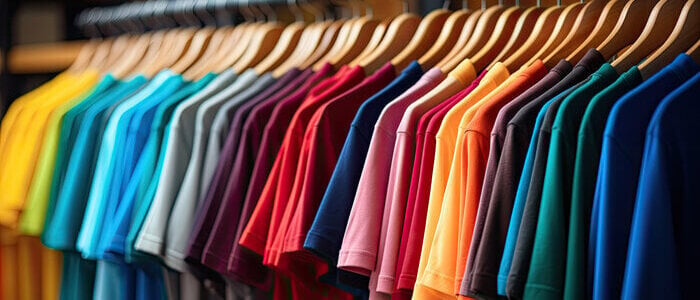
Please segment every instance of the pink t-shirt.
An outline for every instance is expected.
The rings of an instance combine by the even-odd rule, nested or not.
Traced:
[[[382,215],[391,159],[395,137],[395,133],[404,112],[409,105],[439,84],[445,76],[438,68],[427,71],[416,84],[384,108],[375,126],[362,173],[360,179],[339,254],[338,267],[353,272],[368,276],[374,270],[380,233]]]

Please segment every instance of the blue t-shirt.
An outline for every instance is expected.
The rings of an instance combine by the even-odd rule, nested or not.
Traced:
[[[698,236],[700,204],[700,140],[698,136],[700,125],[697,118],[700,114],[700,73],[696,73],[693,77],[670,94],[665,97],[654,113],[648,127],[631,228],[622,295],[623,299],[655,298],[660,299],[688,299],[697,298],[696,286],[700,281],[700,240]],[[656,95],[663,95],[657,91],[652,91]]]
[[[99,144],[95,138],[98,134],[101,119],[109,107],[142,87],[148,80],[142,75],[138,75],[125,82],[119,83],[107,93],[89,107],[83,115],[67,165],[63,184],[61,184],[52,212],[47,214],[44,231],[42,235],[42,242],[48,247],[60,250],[70,250],[75,249],[75,244],[81,224],[89,187],[86,183],[91,179],[94,168],[93,162],[94,150]]]
[[[188,83],[181,89],[159,104],[153,116],[153,120],[149,126],[142,125],[140,128],[145,128],[149,130],[146,142],[130,177],[127,185],[112,223],[114,226],[110,227],[103,237],[109,243],[104,250],[107,253],[112,253],[118,255],[124,255],[125,239],[131,225],[134,203],[137,198],[138,187],[141,182],[148,182],[142,179],[151,177],[155,165],[157,146],[162,138],[163,123],[168,121],[174,107],[182,101],[199,90],[217,75],[211,73],[196,82]]]
[[[327,275],[320,279],[343,288],[335,279],[336,265],[343,237],[366,156],[374,127],[384,107],[411,87],[419,80],[423,73],[419,64],[415,60],[395,79],[387,86],[364,102],[360,107],[353,120],[334,170],[304,244],[304,247],[328,261],[331,267]]]
[[[687,55],[681,54],[672,63],[625,95],[613,106],[607,121],[603,140],[594,200],[594,208],[590,230],[590,245],[595,245],[596,249],[589,251],[589,262],[594,262],[593,269],[593,297],[597,299],[619,299],[624,273],[624,263],[626,259],[628,238],[633,212],[646,129],[654,111],[664,96],[668,94],[697,72],[700,68]]]
[[[76,245],[85,258],[100,258],[100,254],[97,250],[101,232],[106,220],[111,218],[118,199],[111,199],[108,192],[112,190],[115,174],[119,174],[121,164],[118,158],[123,154],[125,133],[129,122],[138,104],[146,101],[151,97],[158,97],[162,94],[166,97],[176,89],[177,85],[169,84],[177,80],[171,71],[164,71],[155,76],[148,86],[119,105],[112,113],[104,130],[90,190],[83,220]]]

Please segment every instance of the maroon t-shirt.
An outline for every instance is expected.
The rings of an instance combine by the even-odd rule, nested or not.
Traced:
[[[297,69],[292,69],[280,78],[262,93],[244,104],[234,113],[230,127],[215,173],[209,186],[203,203],[197,214],[194,227],[190,237],[187,256],[186,260],[190,263],[195,265],[200,264],[201,256],[203,249],[212,229],[221,201],[225,187],[227,177],[233,162],[233,157],[239,145],[239,138],[242,124],[251,111],[258,110],[258,106],[262,107],[267,106],[272,107],[283,98],[291,93],[301,81],[295,80],[301,77],[302,72]]]

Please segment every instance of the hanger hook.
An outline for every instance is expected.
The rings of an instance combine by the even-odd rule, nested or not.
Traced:
[[[451,0],[447,0],[443,1],[443,6],[442,8],[446,10],[449,10],[451,5]]]
[[[200,19],[205,26],[217,26],[216,18],[209,12],[208,8],[209,0],[195,0],[194,10],[194,14]]]
[[[272,8],[268,3],[267,1],[260,1],[260,3],[258,3],[259,7],[258,7],[263,14],[269,22],[276,22],[277,20],[275,11]]]

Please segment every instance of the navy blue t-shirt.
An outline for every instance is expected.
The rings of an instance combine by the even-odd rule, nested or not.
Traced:
[[[353,203],[355,194],[369,146],[374,126],[384,107],[411,87],[419,80],[423,73],[419,64],[414,61],[394,80],[383,89],[368,99],[362,104],[354,118],[338,160],[312,225],[305,240],[304,247],[328,261],[331,266],[336,266],[343,237]],[[331,268],[327,277],[335,279],[336,268]]]
[[[697,119],[700,114],[700,73],[696,73],[692,78],[663,99],[661,103],[654,113],[648,128],[630,236],[622,298],[627,299],[655,298],[672,299],[689,299],[697,297],[696,285],[700,280],[700,254],[700,241],[697,230],[700,226],[698,215],[700,211],[700,140],[698,136],[700,125]]]
[[[597,299],[619,299],[623,280],[629,232],[635,201],[639,171],[641,166],[645,140],[645,132],[655,110],[663,98],[700,70],[699,66],[683,53],[669,65],[626,94],[613,106],[606,124],[602,147],[592,213],[589,239],[591,247],[588,252],[589,269],[593,270],[593,297]]]

